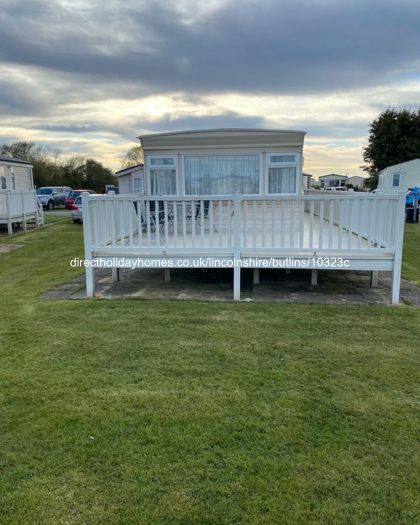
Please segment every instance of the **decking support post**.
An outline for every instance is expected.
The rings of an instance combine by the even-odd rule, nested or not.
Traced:
[[[287,274],[291,274],[291,269],[286,269],[285,272]]]
[[[112,268],[112,281],[115,282],[119,282],[120,280],[120,269],[118,268]]]
[[[169,268],[165,268],[164,272],[164,276],[165,282],[170,282],[171,280],[171,275],[170,270]]]
[[[39,228],[39,208],[36,195],[36,191],[34,196],[35,202],[35,214],[36,228]]]
[[[234,259],[234,301],[240,301],[241,273],[241,266],[240,268],[241,258],[241,195],[238,191],[234,195],[234,241],[233,245],[234,249],[233,251]]]
[[[253,273],[253,283],[255,284],[259,284],[260,281],[259,268],[254,268]]]
[[[316,269],[312,269],[311,272],[311,284],[312,286],[316,286],[318,283],[318,270]]]
[[[27,230],[26,218],[25,207],[24,192],[22,191],[21,195],[22,205],[23,223],[23,229],[25,233]]]
[[[378,277],[379,273],[377,270],[373,270],[372,272],[371,270],[370,285],[372,287],[378,287]]]
[[[8,220],[7,224],[8,228],[8,234],[11,235],[13,234],[13,230],[11,216],[10,197],[10,192],[8,191],[7,190],[5,194],[6,202],[6,207]]]
[[[94,268],[93,266],[89,266],[87,267],[86,268],[86,294],[88,298],[93,298],[95,294],[95,277]]]
[[[396,210],[394,237],[394,247],[395,251],[394,256],[394,261],[392,277],[392,281],[391,304],[395,305],[399,304],[400,294],[401,269],[404,232],[405,209],[406,199],[406,191],[404,190],[398,192],[398,200]]]
[[[82,195],[83,219],[84,247],[85,251],[85,262],[87,261],[88,265],[86,267],[86,293],[88,298],[93,298],[95,293],[95,276],[94,267],[91,265],[92,261],[92,252],[93,250],[91,234],[91,217],[90,212],[89,199],[90,195],[84,192]]]

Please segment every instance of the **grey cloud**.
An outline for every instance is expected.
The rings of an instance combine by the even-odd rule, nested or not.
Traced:
[[[130,141],[135,141],[138,134],[158,132],[163,129],[169,131],[218,127],[264,127],[264,119],[257,116],[252,116],[246,117],[233,112],[227,112],[223,114],[215,116],[193,116],[178,118],[173,118],[169,115],[154,120],[133,118],[127,119],[116,125],[106,124],[100,126],[84,122],[79,115],[79,124],[48,124],[40,120],[33,119],[28,125],[29,129],[39,129],[48,132],[64,133],[82,136],[86,134],[93,134],[103,132],[113,133],[122,137]]]
[[[132,4],[125,8],[123,3],[87,3],[84,9],[60,6],[57,2],[13,0],[0,14],[0,57],[3,61],[41,67],[76,74],[96,82],[137,84],[139,91],[148,85],[154,92],[179,91],[204,94],[227,91],[286,94],[300,94],[352,89],[386,82],[401,72],[418,68],[420,4],[409,1],[355,0],[351,2],[333,1],[282,1],[274,0],[241,2],[233,1],[206,15],[187,22],[185,11],[178,10],[175,3],[161,2]]]
[[[215,116],[192,116],[173,119],[169,116],[152,121],[138,121],[138,126],[133,128],[140,130],[138,134],[143,132],[156,132],[164,129],[169,132],[171,131],[197,129],[225,127],[237,128],[258,127],[262,127],[264,122],[263,118],[256,116],[243,116],[232,112],[228,112],[223,114]]]
[[[77,134],[92,133],[102,131],[104,131],[103,127],[92,125],[41,125],[36,127],[45,131],[54,132],[74,133]]]

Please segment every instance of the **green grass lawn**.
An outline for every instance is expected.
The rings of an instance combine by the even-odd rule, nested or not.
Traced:
[[[402,276],[412,281],[420,287],[420,224],[405,224],[404,249],[404,253],[402,269]]]
[[[0,256],[0,524],[247,524],[419,524],[420,518],[420,310],[412,307],[328,306],[299,304],[215,303],[128,300],[57,301],[38,296],[82,272],[69,266],[70,259],[83,256],[82,228],[66,220],[36,231],[7,239],[26,246]],[[419,281],[418,232],[415,226],[407,230],[404,274]]]

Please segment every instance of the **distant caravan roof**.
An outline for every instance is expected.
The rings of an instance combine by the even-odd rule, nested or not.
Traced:
[[[21,164],[31,165],[31,163],[23,160],[12,157],[9,156],[4,154],[0,154],[0,162],[18,163]]]
[[[413,159],[399,163],[389,166],[388,166],[379,172],[381,173],[387,170],[387,169],[391,169],[396,167],[402,165],[409,163],[415,162],[420,160],[419,158],[415,158],[417,159]]]
[[[116,177],[117,176],[121,176],[125,174],[143,167],[144,165],[143,163],[139,163],[139,164],[132,166],[127,167],[115,172]]]
[[[253,146],[257,147],[272,146],[302,146],[305,133],[307,132],[302,131],[271,129],[239,128],[222,128],[218,129],[190,130],[142,135],[138,137],[142,145],[145,150],[149,149],[206,148],[240,147]]]
[[[330,173],[332,174],[328,174],[321,176],[319,176],[319,179],[322,179],[328,177],[335,177],[346,178],[347,180],[348,176],[346,175],[342,175],[334,173]]]

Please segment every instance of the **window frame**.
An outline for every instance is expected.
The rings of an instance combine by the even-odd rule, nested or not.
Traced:
[[[176,187],[176,191],[175,195],[160,195],[163,197],[174,197],[179,196],[179,191],[178,168],[178,155],[173,155],[170,154],[166,155],[146,155],[147,178],[148,194],[150,196],[152,196],[151,191],[151,183],[150,170],[166,170],[175,171]],[[174,161],[173,165],[164,165],[160,166],[151,164],[151,160],[156,158],[172,158]],[[133,189],[134,191],[134,184]]]
[[[0,190],[5,191],[3,190],[7,190],[7,184],[6,171],[4,166],[0,166]],[[4,181],[5,189],[3,186],[3,180]]]
[[[301,156],[300,152],[294,151],[289,151],[287,152],[266,152],[266,171],[265,175],[266,193],[267,196],[294,195],[300,194],[299,187],[300,189],[301,171]],[[292,167],[296,168],[296,172],[295,191],[286,193],[269,193],[269,168],[284,168],[290,168]],[[276,156],[274,155],[280,156],[295,155],[295,162],[283,162],[271,163],[271,156]]]
[[[400,188],[401,186],[401,173],[399,172],[394,172],[396,173],[392,173],[392,188]],[[398,175],[398,185],[394,185],[394,176],[397,175]]]
[[[133,193],[144,192],[144,176],[134,176],[134,174],[131,178],[131,192]],[[142,188],[136,191],[135,192],[135,187],[134,182],[135,179],[141,179],[142,183],[141,184]]]
[[[258,193],[248,194],[242,194],[248,197],[257,196],[262,196],[262,153],[245,153],[242,151],[234,153],[203,153],[185,154],[181,156],[182,162],[182,191],[184,196],[190,198],[205,197],[216,198],[220,197],[221,199],[232,196],[232,194],[226,195],[210,195],[186,194],[185,185],[185,158],[190,157],[218,157],[225,156],[223,157],[248,156],[259,156],[259,184]]]

